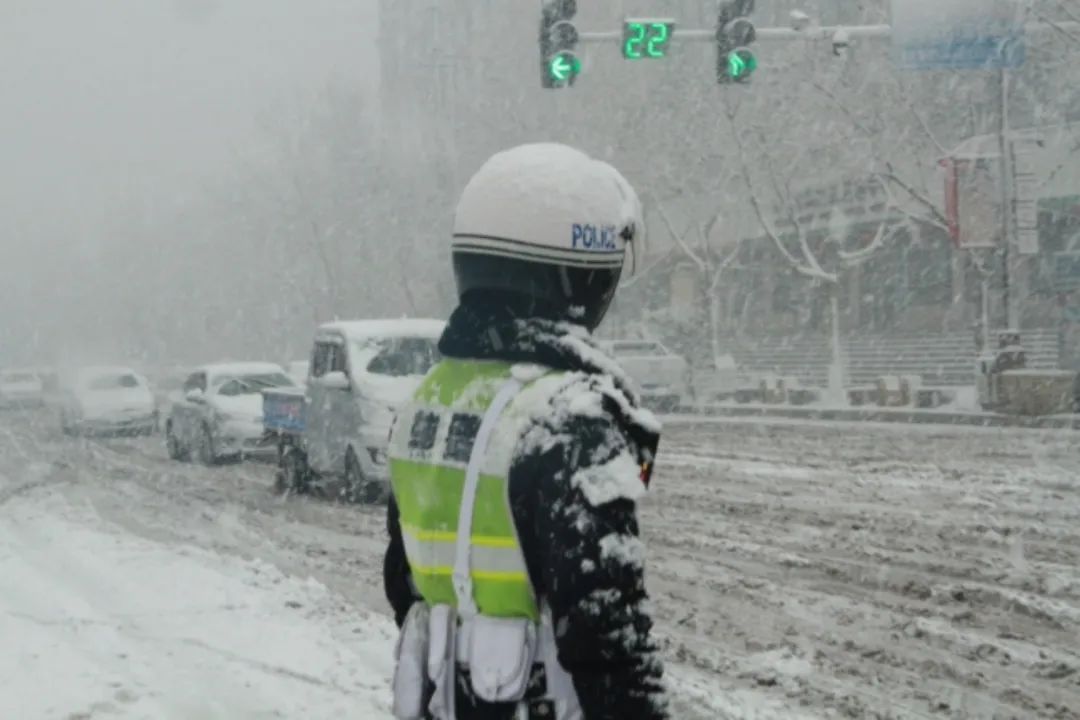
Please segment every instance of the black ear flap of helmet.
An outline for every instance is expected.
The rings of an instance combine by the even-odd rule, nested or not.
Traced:
[[[619,237],[624,240],[626,247],[631,250],[632,259],[631,272],[631,276],[636,275],[637,269],[637,257],[638,255],[637,246],[633,243],[637,236],[637,228],[635,222],[631,221],[620,231]]]

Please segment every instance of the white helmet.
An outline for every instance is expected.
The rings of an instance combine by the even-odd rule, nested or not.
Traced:
[[[452,247],[453,263],[460,299],[469,293],[487,291],[526,298],[536,312],[595,328],[606,313],[621,275],[628,247],[643,239],[644,226],[640,202],[632,187],[616,169],[573,148],[558,144],[527,144],[492,156],[469,181],[457,206]]]

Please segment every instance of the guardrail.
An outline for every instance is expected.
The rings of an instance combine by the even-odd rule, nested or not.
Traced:
[[[925,385],[970,385],[974,383],[976,351],[971,333],[956,332],[936,334],[899,336],[862,336],[845,340],[843,346],[847,382],[851,384],[867,384],[884,375],[920,375]],[[742,372],[796,377],[806,385],[825,385],[832,354],[826,338],[802,338],[793,340],[774,338],[761,338],[753,340],[727,341],[726,349],[736,360]],[[1032,329],[1021,332],[1029,367],[1036,369],[1057,369],[1060,365],[1060,351],[1057,329]]]

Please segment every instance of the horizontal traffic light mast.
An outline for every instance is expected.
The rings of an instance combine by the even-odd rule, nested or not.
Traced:
[[[791,27],[756,27],[756,41],[796,41],[801,40],[838,41],[842,44],[845,37],[852,39],[887,39],[892,37],[892,26],[883,24],[858,26],[845,26],[841,25],[827,26],[812,25],[802,29]],[[676,27],[671,34],[671,42],[696,42],[700,41],[715,42],[716,28],[698,29]],[[1080,34],[1080,22],[1064,21],[1055,23],[1052,28],[1040,23],[1034,23],[1025,28],[1025,33],[1034,34],[1051,30]],[[622,31],[588,31],[579,33],[579,40],[583,43],[595,43],[618,42],[622,40]]]
[[[786,41],[801,40],[832,40],[838,33],[847,35],[852,38],[887,38],[891,36],[891,25],[870,25],[866,26],[814,26],[801,31],[793,28],[776,27],[756,28],[756,40]],[[671,41],[699,41],[716,42],[716,28],[698,29],[676,27],[671,33]],[[619,42],[623,41],[623,30],[613,31],[588,31],[579,33],[579,41],[591,43]]]

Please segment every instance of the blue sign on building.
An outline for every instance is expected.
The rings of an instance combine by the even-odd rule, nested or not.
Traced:
[[[893,46],[894,61],[900,68],[913,70],[974,69],[1016,68],[1023,64],[1025,56],[1023,5],[1019,0],[892,0]]]

